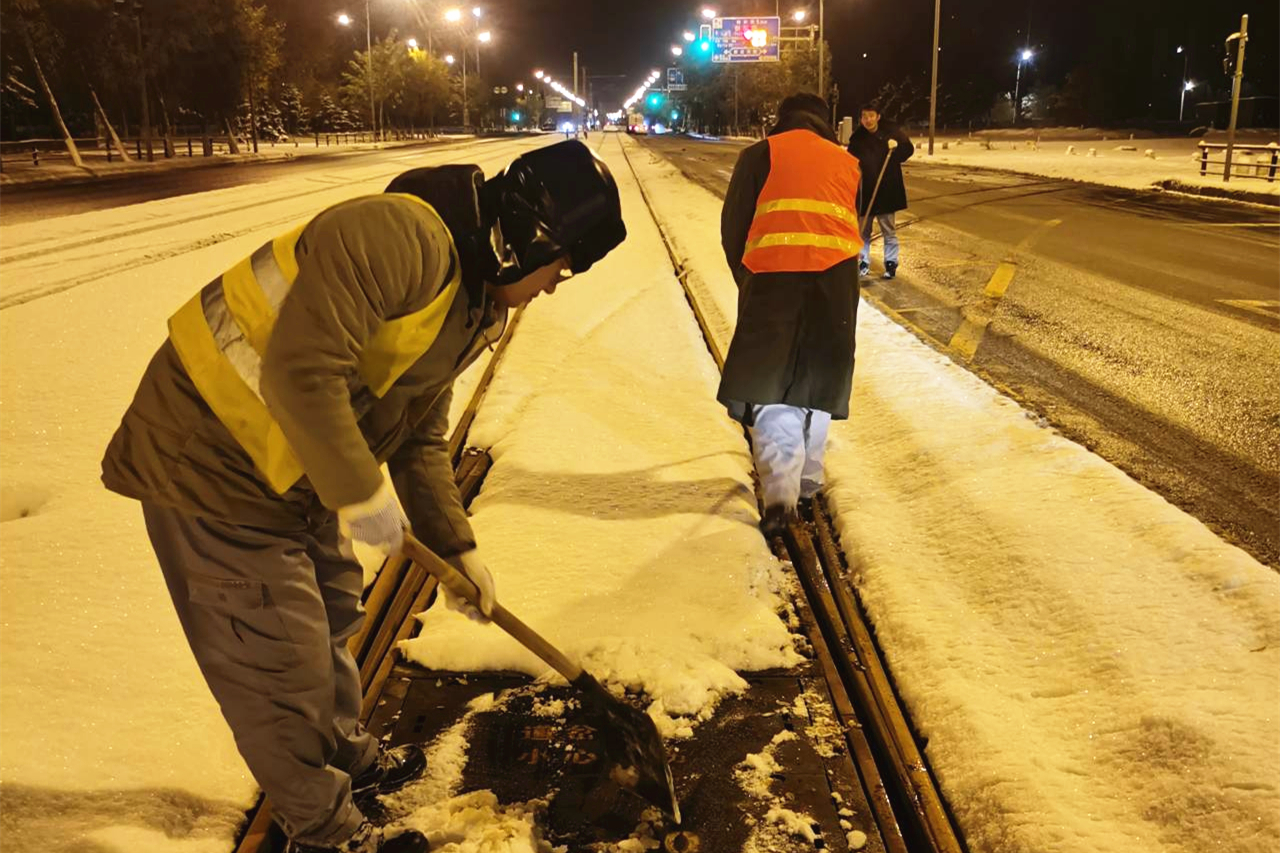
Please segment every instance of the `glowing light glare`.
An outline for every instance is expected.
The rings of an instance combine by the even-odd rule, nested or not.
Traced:
[[[544,77],[544,72],[541,70],[535,70],[534,75],[536,79],[542,80]]]
[[[416,38],[408,38],[407,43],[408,47],[416,50],[418,47],[418,42]]]
[[[1179,46],[1175,49],[1177,54],[1181,54],[1185,51],[1184,50],[1183,46]]]
[[[454,64],[456,58],[451,54],[447,54],[444,58],[445,62],[450,65]]]
[[[337,21],[340,25],[345,26],[351,26],[352,20],[349,15],[344,13],[337,16]]]
[[[456,8],[451,8],[446,11],[444,16],[446,21],[455,23],[461,20],[462,16],[461,10]]]
[[[692,32],[687,30],[682,33],[682,37],[685,42],[693,42],[695,38],[695,34]]]
[[[701,10],[701,17],[707,20],[712,20],[718,15],[715,9],[708,7],[703,7]]]
[[[799,23],[804,21],[807,15],[807,11],[803,9],[799,9],[792,12],[792,17],[795,22]]]
[[[677,45],[673,45],[671,48],[671,52],[674,56],[678,57],[683,54],[683,48]]]
[[[747,43],[753,47],[762,48],[767,46],[767,30],[763,29],[748,29],[741,32]]]
[[[490,31],[484,31],[478,34],[478,40],[483,43],[488,43],[492,40],[492,35]]]
[[[480,18],[482,15],[482,9],[478,6],[472,8],[472,13],[475,18]]]
[[[1026,49],[1021,52],[1021,60],[1025,62],[1026,61],[1030,61],[1033,57],[1033,53],[1030,49]]]
[[[1191,91],[1195,88],[1196,84],[1192,81],[1186,81],[1184,84],[1184,91]]]
[[[517,83],[515,88],[517,92],[524,92],[525,88],[524,83]]]

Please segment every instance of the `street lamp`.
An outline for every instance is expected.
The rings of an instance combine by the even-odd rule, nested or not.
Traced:
[[[1014,106],[1013,124],[1016,126],[1020,113],[1020,101],[1019,97],[1020,85],[1020,75],[1023,64],[1030,61],[1034,55],[1030,49],[1025,49],[1018,54],[1017,71],[1015,81]]]
[[[682,33],[682,37],[685,42],[694,42],[695,36],[693,32],[687,30]]]
[[[449,65],[453,65],[455,62],[455,58],[453,54],[445,54],[444,61]]]
[[[517,83],[515,87],[517,92],[524,93],[525,88],[523,83]]]
[[[797,9],[792,14],[792,19],[797,23],[802,23],[807,16],[807,11],[803,9]]]
[[[1184,56],[1184,66],[1182,78],[1183,85],[1180,102],[1179,122],[1183,121],[1183,108],[1185,104],[1185,93],[1195,87],[1194,84],[1188,84],[1188,69],[1189,51],[1185,51],[1183,46],[1178,46],[1175,52]]]
[[[703,19],[710,20],[714,19],[718,14],[715,9],[708,7],[703,7],[701,10],[701,15]]]
[[[460,9],[452,8],[445,12],[444,16],[446,21],[452,23],[456,23],[460,21],[462,17],[462,13]]]
[[[541,70],[535,70],[534,75],[536,79],[542,80],[544,77],[544,72]]]
[[[671,46],[671,51],[672,55],[676,57],[680,57],[683,53],[683,48],[677,45]]]
[[[379,133],[375,103],[374,88],[374,76],[372,60],[371,30],[370,17],[370,0],[365,0],[366,22],[366,70],[369,88],[369,101],[371,116],[371,127],[375,134]],[[343,26],[349,26],[353,23],[351,17],[345,13],[340,13],[337,18],[337,22]]]
[[[409,48],[413,50],[418,50],[419,44],[416,38],[409,38],[406,42]]]
[[[475,49],[476,52],[475,61],[476,74],[480,75],[480,45],[489,43],[492,39],[492,35],[490,31],[482,31],[477,36],[477,43]]]

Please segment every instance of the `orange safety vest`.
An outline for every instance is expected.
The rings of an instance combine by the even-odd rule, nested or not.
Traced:
[[[793,130],[769,137],[770,173],[758,197],[742,261],[743,265],[753,273],[780,272],[821,272],[858,254],[862,246],[856,209],[860,172],[858,161],[844,149],[808,130]]]

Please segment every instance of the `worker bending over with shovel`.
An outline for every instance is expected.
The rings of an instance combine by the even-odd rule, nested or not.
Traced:
[[[718,398],[733,416],[749,428],[765,506],[762,530],[770,536],[780,533],[796,513],[798,500],[814,496],[823,483],[823,453],[830,420],[847,418],[853,370],[858,287],[857,258],[861,244],[856,208],[860,176],[858,162],[839,146],[827,119],[829,107],[818,95],[803,93],[787,97],[779,107],[777,122],[766,139],[747,148],[739,155],[724,201],[721,226],[723,251],[739,285],[738,320],[726,358]]]
[[[426,758],[416,745],[383,751],[359,723],[361,683],[346,641],[360,629],[362,571],[349,546],[352,538],[395,555],[408,529],[479,587],[481,612],[444,589],[449,606],[479,620],[492,611],[495,593],[454,484],[446,437],[452,382],[505,328],[507,312],[588,268],[625,239],[618,192],[608,168],[580,142],[565,142],[522,155],[488,182],[477,166],[414,169],[394,180],[387,193],[341,202],[273,240],[205,286],[169,320],[169,338],[155,354],[103,462],[103,481],[110,490],[141,501],[147,530],[192,651],[250,769],[297,853],[424,853],[428,840],[415,831],[388,838],[362,815],[361,805],[422,775]]]

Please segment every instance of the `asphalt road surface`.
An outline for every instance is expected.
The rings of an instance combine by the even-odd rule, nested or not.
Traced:
[[[1018,175],[913,162],[905,168],[910,208],[898,218],[902,255],[898,279],[881,280],[878,237],[873,239],[873,277],[864,282],[863,294],[909,329],[1001,388],[1069,437],[1090,448],[1274,568],[1280,565],[1280,214],[1272,209]],[[644,142],[695,181],[722,197],[741,144],[650,136]]]

